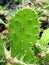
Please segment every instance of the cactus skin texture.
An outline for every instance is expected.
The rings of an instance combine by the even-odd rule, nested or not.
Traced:
[[[30,8],[24,8],[22,9],[17,11],[17,12],[12,18],[10,21],[10,23],[8,29],[8,38],[11,49],[11,55],[14,59],[16,56],[17,59],[25,62],[26,63],[34,63],[35,57],[33,52],[32,51],[32,45],[34,45],[38,39],[38,37],[40,30],[40,25],[36,12]]]

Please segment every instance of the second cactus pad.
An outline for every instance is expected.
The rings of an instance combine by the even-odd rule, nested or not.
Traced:
[[[17,11],[17,12],[12,18],[9,23],[10,23],[9,27],[8,28],[8,36],[9,42],[11,49],[11,56],[14,57],[18,58],[20,61],[20,59],[25,61],[24,62],[28,63],[32,63],[32,60],[34,62],[33,58],[34,54],[32,53],[32,49],[31,49],[33,44],[35,44],[38,38],[38,37],[40,30],[40,26],[39,21],[37,15],[35,11],[29,8],[26,8],[22,9]]]

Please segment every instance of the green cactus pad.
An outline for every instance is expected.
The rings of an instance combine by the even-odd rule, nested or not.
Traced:
[[[24,61],[26,63],[34,63],[35,58],[34,60],[34,55],[31,48],[32,48],[32,44],[33,46],[36,42],[37,41],[40,30],[40,26],[39,21],[37,15],[35,11],[29,8],[23,8],[25,9],[18,10],[16,14],[17,15],[14,15],[10,21],[10,24],[8,28],[8,35],[9,43],[11,47],[11,56],[14,58],[15,57],[20,60]]]

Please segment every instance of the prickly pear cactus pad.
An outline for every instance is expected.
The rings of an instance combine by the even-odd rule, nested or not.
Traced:
[[[36,42],[37,41],[40,30],[40,26],[39,21],[37,15],[35,11],[29,8],[24,8],[22,9],[17,11],[16,15],[14,15],[10,21],[10,23],[8,29],[8,36],[9,42],[11,49],[11,55],[14,59],[16,56],[17,59],[25,62],[26,63],[34,63],[35,57],[33,52],[32,51],[32,44],[33,46]]]

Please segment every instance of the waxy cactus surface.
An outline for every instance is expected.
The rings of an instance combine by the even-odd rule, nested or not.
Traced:
[[[17,11],[16,13],[11,19],[9,23],[10,23],[8,29],[8,39],[11,49],[11,55],[14,59],[16,56],[17,59],[23,61],[28,64],[29,63],[34,63],[34,59],[36,62],[34,54],[32,51],[32,46],[37,42],[40,30],[40,24],[38,19],[37,14],[35,11],[30,8],[24,8],[22,9]]]

